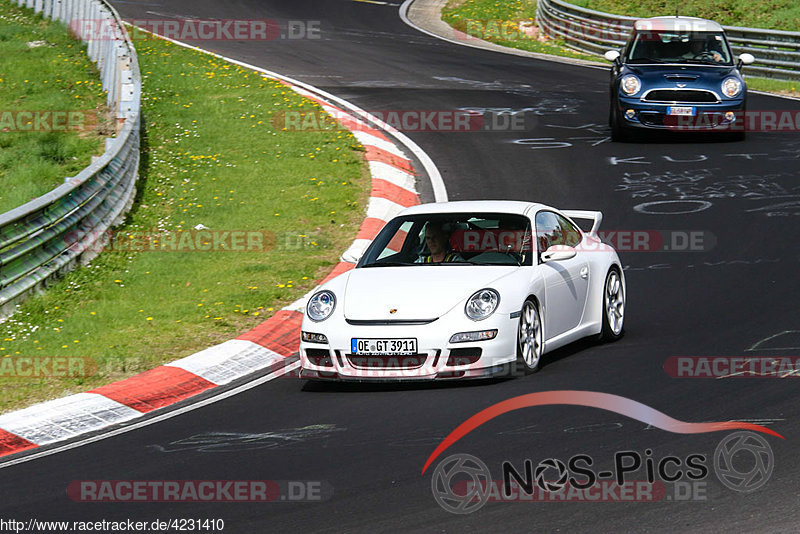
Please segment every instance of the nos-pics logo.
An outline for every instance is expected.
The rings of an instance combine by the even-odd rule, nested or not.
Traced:
[[[495,482],[487,465],[477,457],[467,454],[454,454],[443,459],[434,469],[431,482],[431,490],[436,501],[443,509],[456,514],[469,514],[483,507],[492,498],[492,492],[502,492],[506,480]],[[774,454],[770,445],[763,437],[753,432],[741,431],[729,435],[722,439],[714,451],[713,460],[714,473],[720,482],[731,490],[746,493],[756,491],[768,482],[774,469]],[[562,492],[570,482],[570,470],[561,459],[549,458],[541,461],[532,473],[536,486],[543,492]]]

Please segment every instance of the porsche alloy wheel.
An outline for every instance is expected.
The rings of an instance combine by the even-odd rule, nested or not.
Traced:
[[[626,302],[625,289],[621,276],[617,270],[612,268],[607,275],[603,293],[603,321],[601,339],[607,341],[613,341],[618,339],[623,336],[625,306]]]
[[[518,331],[518,339],[517,348],[518,358],[527,373],[535,372],[538,368],[543,348],[543,331],[541,318],[538,307],[531,299],[525,301],[521,313]]]

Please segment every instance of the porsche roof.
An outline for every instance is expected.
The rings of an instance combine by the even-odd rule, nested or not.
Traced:
[[[638,31],[666,31],[699,32],[724,32],[723,28],[717,23],[709,20],[693,17],[675,17],[663,16],[637,20],[634,27]]]
[[[402,211],[401,215],[431,214],[442,213],[461,213],[465,212],[486,213],[494,213],[525,214],[532,210],[537,210],[543,208],[554,209],[539,203],[518,201],[502,200],[492,200],[490,201],[460,201],[437,203],[430,203],[413,206]]]

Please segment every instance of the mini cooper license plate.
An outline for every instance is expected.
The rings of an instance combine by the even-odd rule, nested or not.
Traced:
[[[351,338],[351,353],[363,355],[409,355],[417,353],[417,338]]]
[[[689,106],[671,106],[667,108],[667,114],[675,116],[696,116],[696,108]]]

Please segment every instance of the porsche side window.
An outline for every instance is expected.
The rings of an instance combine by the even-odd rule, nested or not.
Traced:
[[[581,231],[566,219],[555,213],[547,211],[543,211],[536,214],[536,223],[537,241],[539,245],[539,252],[545,252],[550,246],[559,245],[565,245],[575,247],[581,242]]]
[[[560,244],[560,228],[557,217],[553,212],[544,211],[537,213],[535,220],[537,241],[539,254],[545,251],[551,246]]]
[[[581,234],[579,229],[569,221],[560,215],[556,215],[559,222],[559,224],[563,241],[561,244],[573,247],[577,247],[581,241]]]

